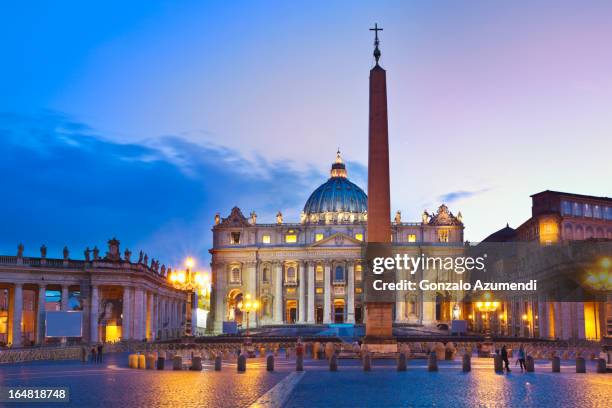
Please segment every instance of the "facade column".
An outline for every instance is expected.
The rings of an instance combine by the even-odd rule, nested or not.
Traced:
[[[226,319],[225,309],[226,291],[226,282],[227,274],[225,265],[221,263],[216,263],[212,265],[213,271],[213,297],[212,301],[214,301],[214,333],[221,333],[223,324]]]
[[[315,273],[314,271],[315,267],[315,262],[307,262],[308,274],[308,304],[307,319],[307,323],[311,324],[315,323]]]
[[[63,285],[61,291],[61,310],[64,311],[68,311],[69,309],[69,286],[67,285]]]
[[[98,338],[98,331],[99,299],[99,290],[98,286],[92,286],[91,291],[90,319],[90,342],[94,343],[99,341]]]
[[[326,261],[324,267],[324,309],[323,324],[332,324],[331,315],[331,264],[330,262]]]
[[[45,337],[45,323],[46,301],[46,284],[40,284],[38,291],[37,317],[37,332],[36,343],[40,345],[44,343]]]
[[[151,340],[153,337],[152,333],[153,331],[153,297],[150,291],[145,292],[146,300],[146,304],[145,309],[146,317],[145,322],[146,336],[147,340]]]
[[[355,323],[355,308],[354,304],[355,288],[354,263],[355,262],[350,261],[347,262],[348,280],[347,291],[348,289],[347,302],[347,323]]]
[[[247,293],[251,293],[251,299],[256,300],[260,300],[257,291],[257,262],[247,262],[246,265],[246,270],[247,276],[246,280],[247,286]],[[249,324],[251,328],[257,327],[257,313],[249,313]]]
[[[21,283],[16,283],[13,290],[12,315],[12,347],[20,347],[22,344],[22,322],[23,300],[23,287]]]
[[[274,324],[282,324],[284,320],[283,311],[283,278],[282,263],[278,262],[274,264],[274,283],[275,287],[274,296]]]
[[[124,285],[123,291],[122,314],[122,329],[121,336],[123,340],[127,340],[131,338],[131,323],[132,319],[131,312],[131,305],[130,288]]]
[[[306,266],[304,262],[300,262],[298,266],[299,272],[298,270],[299,275],[298,288],[299,293],[298,314],[298,323],[305,323],[306,319],[306,298],[305,300],[306,289],[305,270]]]

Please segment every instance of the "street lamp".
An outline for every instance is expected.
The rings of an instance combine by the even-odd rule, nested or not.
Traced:
[[[249,316],[250,312],[255,312],[259,309],[260,303],[256,300],[251,300],[251,294],[245,294],[243,301],[239,302],[237,306],[242,312],[246,313],[246,336],[249,336]]]
[[[176,288],[187,292],[188,301],[191,305],[192,313],[192,325],[193,327],[193,322],[197,320],[197,315],[194,320],[193,311],[197,309],[197,294],[202,288],[206,288],[208,283],[206,278],[202,272],[193,272],[193,268],[195,267],[195,260],[191,257],[187,257],[184,262],[186,270],[175,270],[168,275],[168,278],[171,284]],[[192,328],[191,333],[193,334],[195,330]]]

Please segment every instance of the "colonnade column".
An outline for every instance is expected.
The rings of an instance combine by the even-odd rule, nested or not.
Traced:
[[[22,320],[23,300],[23,287],[21,283],[16,283],[13,290],[12,317],[12,347],[18,347],[22,345],[22,333],[21,324]]]
[[[304,262],[300,262],[298,266],[299,279],[298,284],[299,284],[298,289],[299,293],[298,310],[298,323],[305,323],[306,319],[306,303],[305,294],[306,290],[305,283],[306,285],[305,276],[305,270],[306,266]]]
[[[91,290],[90,319],[90,342],[98,342],[98,331],[99,299],[99,290],[98,286],[92,286]]]
[[[123,291],[122,314],[122,331],[121,336],[123,340],[127,340],[132,337],[131,324],[132,321],[131,304],[130,287],[124,286]]]
[[[134,288],[134,305],[133,328],[134,326],[133,338],[139,341],[143,339],[142,326],[143,314],[142,316],[143,306],[143,290],[140,288]]]
[[[212,265],[213,271],[213,279],[214,313],[214,331],[219,334],[222,330],[223,321],[225,320],[225,301],[226,295],[225,291],[226,279],[226,274],[225,265],[221,263],[215,263]]]
[[[355,312],[354,300],[355,290],[354,262],[349,261],[347,266],[348,274],[348,283],[347,288],[348,292],[347,297],[347,323],[355,323],[355,319],[354,310]]]
[[[278,324],[282,324],[284,319],[283,316],[283,298],[282,294],[283,282],[283,278],[282,263],[278,262],[274,264],[274,282],[275,286],[274,295],[274,323]]]
[[[45,319],[46,297],[46,284],[40,284],[38,292],[37,317],[37,327],[36,334],[37,332],[36,343],[39,344],[43,344],[45,337]]]
[[[61,310],[64,311],[68,311],[69,309],[69,286],[67,285],[63,285],[61,289]]]
[[[332,323],[331,316],[331,289],[332,291],[331,282],[331,264],[326,261],[324,267],[324,310],[323,323],[328,324]]]
[[[308,304],[307,319],[307,323],[312,324],[316,323],[315,322],[315,272],[314,274],[315,262],[308,262],[307,265],[308,271],[307,276],[308,274]]]

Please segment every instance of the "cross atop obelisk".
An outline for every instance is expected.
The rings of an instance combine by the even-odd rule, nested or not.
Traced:
[[[376,62],[376,65],[378,65],[379,59],[381,55],[381,52],[379,48],[379,44],[378,31],[383,31],[383,28],[378,28],[377,23],[375,23],[375,27],[368,30],[376,32],[375,33],[375,37],[374,44],[375,48],[373,54],[375,58]]]

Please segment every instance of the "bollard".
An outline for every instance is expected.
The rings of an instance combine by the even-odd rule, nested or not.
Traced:
[[[137,368],[140,369],[145,369],[146,367],[146,363],[145,356],[141,354],[140,354],[136,357],[138,357],[138,361]]]
[[[128,367],[131,368],[137,368],[137,359],[136,354],[129,354],[128,357]]]
[[[296,371],[301,372],[299,371],[304,371],[304,364],[303,359],[304,361],[304,356],[301,354],[300,354],[296,356]]]
[[[182,357],[179,355],[175,355],[172,360],[173,362],[173,370],[182,370]]]
[[[397,364],[397,371],[406,371],[407,369],[407,361],[406,356],[404,353],[400,353],[398,357]]]
[[[146,369],[151,370],[155,369],[155,357],[151,354],[150,354],[146,356]]]
[[[329,367],[330,371],[337,371],[338,369],[337,358],[335,354],[333,354],[330,359],[329,362]]]
[[[195,356],[193,357],[192,358],[192,365],[190,369],[194,371],[201,371],[202,369],[202,357],[200,356]]]
[[[319,342],[315,342],[312,346],[312,359],[318,359],[319,357],[320,344]]]
[[[584,358],[582,357],[577,357],[576,360],[576,373],[586,373],[586,363]]]
[[[245,372],[246,370],[246,357],[244,354],[240,354],[238,357],[237,362],[237,371],[240,372]]]
[[[268,372],[274,371],[274,356],[271,354],[267,356],[266,364],[266,368]]]
[[[438,366],[436,353],[432,351],[433,352],[430,352],[428,360],[428,371],[432,372],[437,371],[438,371]]]
[[[470,372],[471,370],[471,355],[466,352],[463,356],[462,365],[463,372]]]
[[[165,366],[165,359],[164,357],[160,355],[157,360],[157,369],[160,370],[164,370]]]
[[[371,357],[370,353],[366,353],[363,358],[363,370],[366,371],[371,371]]]
[[[533,357],[529,355],[530,356],[527,356],[525,364],[526,366],[526,372],[534,372],[534,361]]]
[[[597,361],[597,365],[596,372],[599,373],[605,373],[607,372],[606,361],[605,359],[601,358],[600,357]]]
[[[503,373],[503,364],[502,359],[500,355],[496,354],[494,357],[494,371],[497,373]]]
[[[222,359],[221,355],[217,355],[215,358],[215,371],[221,371],[222,369]]]
[[[560,357],[556,356],[555,355],[552,359],[552,372],[560,373],[560,368],[561,367],[560,362],[561,362]]]

